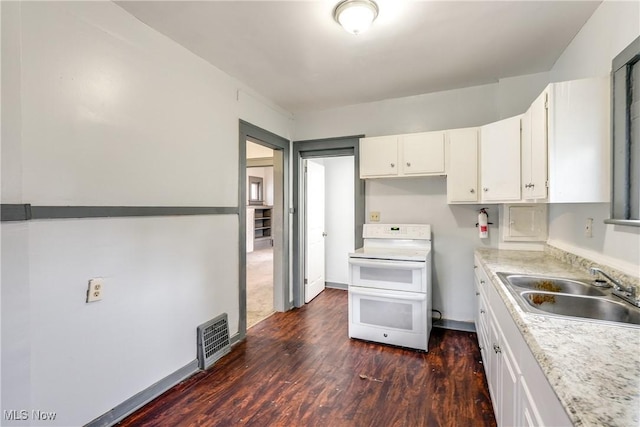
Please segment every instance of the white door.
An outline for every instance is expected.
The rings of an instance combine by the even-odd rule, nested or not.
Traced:
[[[323,165],[312,160],[305,160],[306,186],[305,228],[306,232],[305,241],[305,303],[309,302],[325,289],[325,247],[324,243],[325,229],[325,171]]]

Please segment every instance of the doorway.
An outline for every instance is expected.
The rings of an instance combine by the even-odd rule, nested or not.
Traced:
[[[327,287],[342,289],[347,289],[349,279],[348,254],[355,249],[354,233],[355,221],[355,190],[353,186],[344,184],[353,180],[355,163],[353,154],[329,157],[312,157],[304,160],[304,221],[305,235],[304,258],[305,273],[304,302],[308,303]]]
[[[289,208],[288,194],[289,178],[289,141],[279,136],[241,120],[239,136],[239,314],[238,340],[245,339],[248,325],[248,274],[256,271],[250,266],[248,252],[264,251],[255,259],[250,260],[257,269],[263,281],[267,281],[266,292],[271,291],[271,302],[262,300],[265,310],[278,311],[285,311],[291,308],[289,285],[289,224],[287,212]],[[253,160],[248,160],[248,145],[269,155],[252,154]],[[251,321],[255,322],[253,315]]]
[[[246,141],[246,169],[248,205],[246,215],[246,272],[247,328],[250,328],[275,312],[273,299],[274,278],[273,235],[272,222],[277,219],[274,216],[274,150],[270,148],[251,141]]]
[[[364,181],[359,178],[359,136],[344,137],[309,141],[294,141],[293,146],[293,204],[294,208],[293,223],[293,256],[292,260],[293,280],[293,303],[296,308],[305,305],[306,290],[309,280],[307,249],[310,230],[307,226],[308,202],[313,195],[307,189],[305,163],[310,160],[319,163],[330,164],[335,160],[350,163],[350,177],[341,176],[337,185],[329,184],[330,189],[323,193],[333,198],[347,182],[352,182],[352,190],[347,200],[323,209],[328,220],[340,223],[350,222],[348,245],[356,248],[362,246],[362,227],[365,219],[364,200]],[[328,286],[346,289],[346,271],[340,280],[325,278]],[[338,256],[337,264],[345,263],[343,270],[346,269],[347,253],[341,254],[342,250],[328,250],[327,253]],[[327,232],[327,244],[338,242],[344,245],[344,239],[331,239],[345,231]],[[330,271],[341,271],[340,267],[330,267]],[[329,180],[333,173],[325,174],[325,180]],[[326,262],[334,262],[334,258],[327,257]],[[344,210],[345,203],[351,209]],[[347,210],[353,214],[344,215]]]

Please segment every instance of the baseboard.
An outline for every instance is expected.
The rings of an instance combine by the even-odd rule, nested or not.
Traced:
[[[88,423],[85,427],[97,427],[112,426],[173,387],[199,371],[197,359],[193,361],[166,377],[128,399],[111,410]]]
[[[239,333],[236,334],[230,337],[230,345],[233,346],[238,343],[244,339],[245,338],[241,337]]]
[[[325,282],[325,287],[334,289],[347,290],[348,290],[348,284],[344,283],[330,282]]]
[[[461,321],[452,320],[448,319],[440,319],[438,320],[434,319],[432,324],[434,328],[435,327],[445,329],[455,330],[469,332],[476,332],[475,325],[473,322]]]

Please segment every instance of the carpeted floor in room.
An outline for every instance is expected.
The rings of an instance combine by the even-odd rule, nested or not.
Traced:
[[[247,253],[247,266],[246,270],[247,278],[247,327],[249,328],[274,313],[273,302],[273,247],[262,249]]]

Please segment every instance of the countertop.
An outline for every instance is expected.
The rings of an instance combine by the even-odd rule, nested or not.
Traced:
[[[640,328],[559,318],[527,313],[521,309],[495,273],[500,272],[542,274],[593,281],[586,269],[569,264],[555,254],[543,252],[501,250],[481,248],[474,251],[502,299],[556,394],[575,426],[640,426]]]

